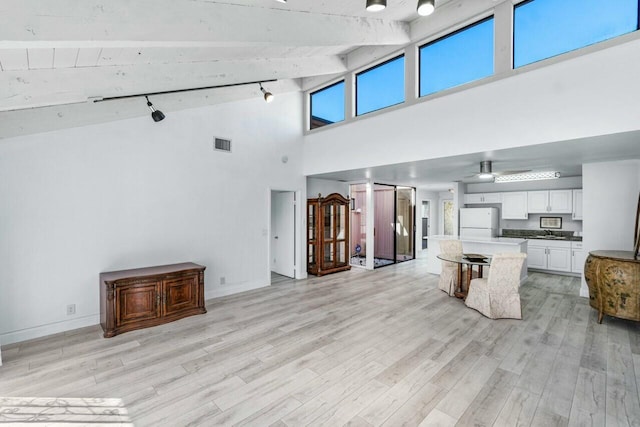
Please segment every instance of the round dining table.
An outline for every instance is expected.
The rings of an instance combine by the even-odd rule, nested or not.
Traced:
[[[437,255],[438,259],[445,261],[456,263],[458,267],[458,281],[459,289],[453,294],[459,298],[465,298],[467,294],[473,275],[473,267],[477,265],[477,277],[483,277],[483,267],[490,266],[491,260],[491,255],[471,254],[466,254],[458,255],[442,253]],[[463,274],[463,266],[467,266],[466,278]]]

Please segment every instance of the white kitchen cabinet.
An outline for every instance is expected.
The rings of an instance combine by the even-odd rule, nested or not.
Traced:
[[[549,190],[549,204],[550,208],[549,212],[554,213],[572,213],[573,208],[572,201],[573,190]]]
[[[548,213],[548,190],[542,191],[531,191],[527,192],[528,200],[528,213]]]
[[[547,268],[547,261],[546,246],[537,246],[533,244],[531,240],[529,240],[527,250],[527,262],[528,268],[545,269]]]
[[[572,261],[571,242],[561,241],[551,241],[530,239],[528,242],[528,267],[551,271],[572,272]]]
[[[504,192],[502,195],[502,214],[501,212],[502,219],[528,219],[528,210],[527,205],[528,199],[527,192]]]
[[[495,203],[501,203],[502,198],[501,197],[501,193],[475,193],[471,194],[464,194],[464,204],[474,204]]]
[[[582,242],[571,242],[572,256],[572,272],[582,274],[584,269],[584,266],[587,254],[583,249],[583,245]]]
[[[532,191],[527,192],[528,213],[555,213],[559,214],[564,213],[572,213],[573,207],[572,201],[573,199],[573,190],[554,190]]]
[[[583,220],[583,189],[573,189],[573,208],[572,219],[577,220]]]

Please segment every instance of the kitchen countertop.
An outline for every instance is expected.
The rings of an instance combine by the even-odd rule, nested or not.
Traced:
[[[539,240],[560,241],[569,241],[580,242],[582,241],[582,237],[577,236],[560,238],[550,238],[534,236],[522,236],[518,238],[529,240]],[[511,237],[513,236],[508,236]]]
[[[574,231],[550,230],[546,230],[542,229],[538,230],[518,229],[502,229],[502,237],[512,237],[524,239],[546,240],[559,241],[567,241],[582,242],[582,236],[574,236]]]

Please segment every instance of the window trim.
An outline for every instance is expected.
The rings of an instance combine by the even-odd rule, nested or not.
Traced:
[[[366,112],[367,113],[358,114],[358,76],[360,75],[376,69],[401,58],[405,59],[404,68],[406,73],[406,65],[405,52],[400,53],[400,54],[376,64],[361,71],[353,73],[354,77],[353,82],[354,86],[353,97],[354,112],[353,117],[361,117],[371,113],[395,106],[406,103],[406,98],[405,94],[406,90],[406,83],[405,74],[403,71],[403,97],[403,101],[373,110]]]
[[[422,44],[417,45],[417,51],[418,55],[417,62],[417,73],[416,77],[417,83],[417,99],[421,99],[442,92],[458,87],[464,86],[464,85],[491,77],[495,75],[495,66],[492,74],[484,77],[466,82],[459,85],[442,89],[438,91],[423,95],[421,95],[421,88],[422,80],[421,76],[422,60],[422,49],[465,31],[490,20],[494,20],[493,43],[494,43],[492,60],[495,62],[495,16],[493,12],[492,14],[464,26],[444,35]],[[525,0],[529,2],[533,0]]]
[[[345,85],[344,95],[343,102],[343,106],[345,105],[347,96],[346,91],[346,79],[344,75],[340,80],[334,82],[326,86],[321,87],[313,91],[308,93],[309,107],[309,113],[307,117],[309,130],[313,130],[340,123],[345,121],[347,115],[345,110],[344,114],[343,119],[339,121],[334,122],[315,128],[311,128],[313,105],[313,95],[319,92],[329,89],[342,83]]]

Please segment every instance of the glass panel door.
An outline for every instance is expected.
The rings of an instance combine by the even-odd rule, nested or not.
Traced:
[[[366,222],[367,214],[366,184],[352,184],[350,187],[351,207],[350,226],[350,252],[351,256],[350,265],[366,266]]]
[[[415,237],[415,189],[408,187],[396,187],[396,216],[395,227],[396,249],[396,262],[401,262],[413,259],[415,258],[415,249],[414,245]]]
[[[374,184],[374,267],[376,268],[395,263],[395,193],[395,186],[379,184]]]

